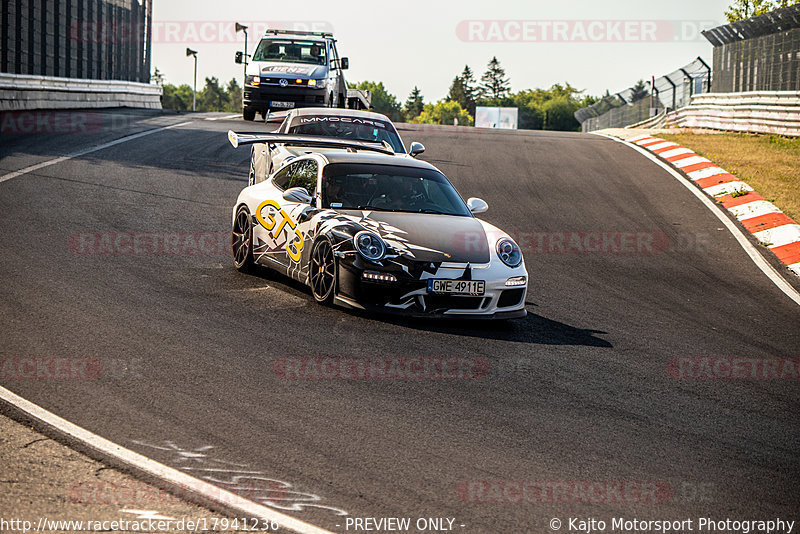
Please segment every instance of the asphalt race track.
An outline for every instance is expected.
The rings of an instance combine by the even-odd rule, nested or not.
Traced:
[[[420,140],[428,149],[422,158],[440,167],[465,197],[480,196],[491,205],[485,218],[521,240],[530,277],[527,319],[505,323],[426,322],[376,317],[316,305],[305,288],[269,271],[249,276],[235,272],[226,247],[233,203],[246,181],[249,151],[229,146],[226,130],[255,131],[266,127],[218,115],[161,115],[121,111],[121,126],[85,134],[2,135],[0,175],[138,131],[187,123],[0,182],[0,312],[2,319],[0,357],[67,357],[102,362],[104,372],[84,380],[1,379],[2,386],[105,438],[229,489],[260,486],[276,508],[332,531],[345,532],[342,510],[355,517],[455,518],[454,531],[468,533],[549,532],[550,518],[726,519],[795,518],[800,497],[800,426],[797,380],[686,380],[667,372],[672,359],[703,357],[798,357],[800,310],[755,265],[715,216],[672,176],[630,148],[598,136],[567,133],[505,132],[401,126],[405,144]],[[272,367],[279,358],[317,356],[364,358],[387,356],[486,358],[491,367],[489,376],[472,380],[284,380]],[[516,503],[513,492],[498,500],[481,480],[566,483],[570,495]],[[181,244],[171,253],[131,253],[131,246],[101,247],[103,233],[177,235]],[[578,481],[658,487],[656,498],[635,493],[594,501],[573,493]],[[566,246],[573,236],[602,233],[609,242],[590,251]],[[187,234],[217,234],[220,246],[186,243]],[[620,252],[612,241],[623,233],[646,237]]]

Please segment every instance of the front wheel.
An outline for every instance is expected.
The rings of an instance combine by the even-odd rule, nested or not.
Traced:
[[[236,269],[242,272],[249,272],[253,270],[255,264],[253,254],[253,238],[252,219],[246,206],[241,206],[237,212],[233,224],[231,241],[233,258]]]
[[[243,111],[243,119],[246,121],[255,121],[256,111],[252,109],[245,108]]]
[[[313,245],[310,264],[310,283],[313,296],[318,303],[329,304],[333,301],[336,277],[336,266],[333,248],[330,241],[326,238],[322,238]]]

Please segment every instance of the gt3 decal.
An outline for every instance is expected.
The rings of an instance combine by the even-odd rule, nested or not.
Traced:
[[[297,224],[281,207],[277,202],[270,200],[265,200],[258,207],[256,211],[256,218],[261,226],[267,230],[276,241],[285,229],[285,238],[286,240],[285,249],[290,259],[297,263],[300,261],[304,242],[303,236],[297,228]],[[267,218],[263,218],[262,211],[266,208],[272,208],[267,213]],[[280,222],[276,219],[275,215],[279,216]]]

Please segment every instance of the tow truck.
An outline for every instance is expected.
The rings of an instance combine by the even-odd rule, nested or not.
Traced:
[[[333,107],[355,109],[370,109],[372,93],[348,88],[343,72],[349,68],[349,59],[339,55],[333,33],[319,32],[267,29],[246,67],[246,74],[243,92],[243,119],[253,121],[258,112],[266,120],[271,111],[282,111],[296,108],[313,107]],[[236,54],[236,63],[247,62],[246,56],[240,52]]]

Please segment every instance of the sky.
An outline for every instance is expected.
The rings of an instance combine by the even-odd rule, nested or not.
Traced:
[[[234,63],[235,52],[244,49],[244,35],[234,33],[234,22],[248,25],[248,53],[252,53],[266,27],[334,31],[340,55],[351,58],[347,81],[381,81],[403,103],[415,85],[420,88],[426,102],[446,98],[452,80],[469,64],[478,80],[494,55],[506,71],[513,91],[548,87],[565,81],[591,95],[622,91],[639,80],[667,74],[700,56],[711,65],[713,47],[699,32],[725,23],[724,12],[731,0],[671,0],[667,2],[638,2],[631,0],[405,0],[401,2],[350,2],[326,0],[154,0],[152,69],[159,68],[167,83],[192,85],[193,61],[184,54],[187,46],[198,52],[198,90],[203,86],[205,77],[215,76],[225,83],[235,77],[242,84],[243,67]]]

